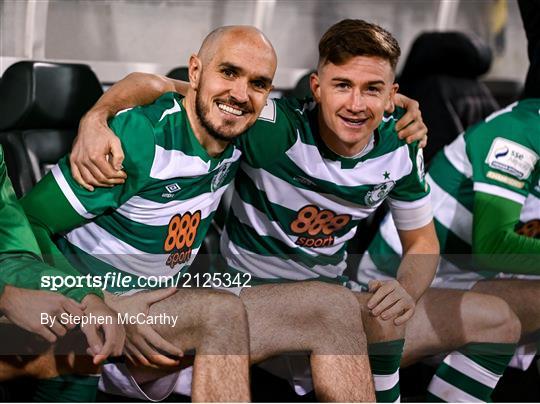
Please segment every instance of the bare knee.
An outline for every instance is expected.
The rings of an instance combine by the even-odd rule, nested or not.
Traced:
[[[360,307],[352,292],[342,286],[319,282],[309,282],[310,286],[306,287],[305,300],[300,307],[299,320],[309,322],[313,336],[318,334],[319,338],[313,338],[311,344],[312,351],[317,353],[346,354],[361,353],[365,348],[365,338],[361,318]]]
[[[201,303],[201,315],[205,328],[231,328],[232,325],[246,327],[247,325],[247,318],[244,306],[240,298],[230,293],[212,293],[204,298],[204,299]]]
[[[370,309],[367,307],[367,303],[371,297],[373,293],[356,293],[356,297],[359,303],[361,309],[363,326],[367,337],[368,342],[378,342],[389,341],[404,338],[405,330],[405,325],[401,325],[399,326],[395,325],[392,319],[384,320],[379,316],[373,316]]]
[[[301,307],[301,314],[304,316],[308,315],[314,320],[321,324],[326,328],[340,327],[342,329],[356,329],[358,332],[362,330],[360,306],[352,292],[343,286],[316,281],[308,283],[302,298],[304,303]]]
[[[519,341],[521,333],[521,324],[517,316],[507,303],[501,298],[494,296],[475,293],[470,293],[464,301],[461,312],[464,319],[465,332],[463,344],[471,342],[483,342],[514,343]]]
[[[248,338],[248,325],[246,311],[242,302],[238,297],[230,293],[216,293],[208,294],[201,302],[200,322],[199,326],[201,338],[201,343],[210,343],[215,347],[223,347],[228,351],[224,352],[212,352],[215,354],[223,354],[228,353],[243,354],[247,354]],[[230,352],[230,350],[234,350],[242,352]]]

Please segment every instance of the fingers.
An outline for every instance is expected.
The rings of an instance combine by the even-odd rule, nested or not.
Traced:
[[[165,289],[160,289],[152,291],[146,292],[144,293],[143,297],[143,301],[149,306],[157,302],[165,299],[175,294],[177,290],[176,288],[167,288]]]
[[[113,170],[104,156],[98,160],[97,158],[87,162],[85,165],[89,172],[92,177],[90,184],[95,186],[104,187],[111,187],[119,183],[123,183],[125,179],[121,178],[117,178],[117,172]],[[111,176],[104,173],[105,167],[108,173],[113,175]]]
[[[102,348],[103,343],[98,333],[96,325],[86,325],[81,327],[81,331],[85,334],[91,353],[94,357],[99,354]],[[93,362],[96,364],[98,363]]]
[[[123,353],[125,353],[124,354],[128,360],[132,365],[136,366],[139,364],[137,360],[134,358],[130,352],[127,347],[127,343],[126,341],[126,346]]]
[[[371,293],[373,293],[377,291],[382,285],[384,283],[378,280],[370,280],[368,283],[368,291]]]
[[[398,132],[403,129],[414,121],[422,121],[421,117],[421,113],[419,107],[419,103],[416,101],[403,96],[402,96],[407,102],[400,103],[398,99],[395,100],[397,105],[401,106],[401,107],[406,109],[405,113],[398,121],[395,128]]]
[[[413,121],[405,128],[398,132],[399,139],[405,139],[408,144],[409,144],[415,141],[422,141],[427,134],[427,128],[422,121]]]
[[[419,147],[421,148],[425,148],[428,142],[428,135],[426,134],[419,143]]]
[[[91,185],[86,182],[80,172],[78,167],[70,157],[70,164],[71,168],[72,176],[77,183],[87,190],[91,192],[95,189],[91,186]]]
[[[122,164],[125,157],[121,145],[121,143],[118,137],[114,136],[110,143],[110,154],[112,157],[110,161],[113,168],[119,172],[122,168]]]
[[[94,189],[92,183],[94,183],[94,178],[90,171],[83,165],[79,163],[78,168],[82,180],[82,184],[81,182],[78,183],[86,189],[92,192]]]
[[[141,338],[136,341],[136,346],[138,349],[144,356],[148,361],[150,363],[157,366],[178,366],[180,361],[169,358],[166,356],[161,354],[152,347],[146,342],[144,338]]]
[[[410,319],[411,319],[414,313],[414,308],[410,308],[412,309],[405,310],[402,315],[395,318],[394,320],[394,324],[398,326],[403,324],[409,320]]]
[[[145,331],[140,331],[144,338],[153,346],[166,354],[179,357],[183,356],[183,351],[165,339],[151,327],[145,327]],[[170,360],[173,362],[177,362],[178,361]]]
[[[74,158],[70,159],[73,178],[82,186],[89,191],[93,191],[95,186],[102,187],[112,187],[112,186],[124,183],[127,176],[122,170],[115,170],[107,160],[106,155],[100,156],[90,156],[80,161]]]
[[[371,281],[369,285],[370,287],[370,292],[375,292],[372,297],[368,300],[367,307],[372,310],[381,303],[385,297],[395,289],[396,285],[391,281],[385,282],[377,281],[373,281],[379,283],[377,284],[374,283],[377,287],[376,291],[371,289]]]
[[[123,171],[115,169],[111,163],[108,159],[108,156],[99,156],[99,158],[94,157],[90,157],[89,165],[92,165],[93,171],[92,172],[96,171],[96,176],[101,182],[110,183],[123,183],[127,176]]]
[[[398,302],[400,298],[397,294],[392,291],[388,293],[384,296],[384,297],[376,306],[372,308],[371,313],[373,316],[377,316],[381,315],[384,311],[390,308]],[[386,319],[386,318],[381,317],[381,318]]]
[[[99,353],[94,359],[95,365],[100,363],[110,356],[117,356],[121,355],[124,344],[125,335],[120,325],[116,324],[105,324],[101,326],[105,336],[105,342],[102,348]]]
[[[67,332],[66,327],[64,327],[59,321],[55,321],[53,325],[48,328],[56,335],[56,336],[61,337],[65,336]]]
[[[403,314],[407,310],[412,309],[413,305],[407,302],[406,299],[398,297],[395,301],[395,304],[387,306],[388,308],[384,310],[380,313],[380,317],[384,320],[395,318]]]
[[[66,299],[62,302],[62,306],[64,310],[64,311],[75,316],[80,317],[84,316],[84,313],[81,305],[70,299]],[[76,327],[76,323],[69,321],[66,325],[68,329],[72,329]]]
[[[137,362],[141,365],[155,368],[156,366],[149,362],[147,359],[139,350],[134,344],[128,341],[127,343],[126,341],[126,352],[129,353],[134,363],[138,363]]]
[[[56,342],[57,338],[55,334],[49,330],[46,326],[40,326],[39,328],[32,330],[31,331],[39,335],[49,342],[49,343],[53,343]]]
[[[398,106],[405,109],[409,109],[409,103],[414,103],[418,104],[418,102],[398,92],[394,96],[394,103]],[[413,107],[414,109],[414,104]]]

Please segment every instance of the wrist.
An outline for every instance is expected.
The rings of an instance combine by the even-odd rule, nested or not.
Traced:
[[[11,299],[13,299],[13,293],[16,293],[19,288],[9,285],[5,284],[0,294],[0,313],[5,313],[7,306],[7,302]]]
[[[89,124],[89,125],[96,124],[107,125],[108,119],[114,116],[115,112],[110,108],[106,106],[96,106],[88,111],[81,119],[81,126]]]
[[[101,298],[94,294],[88,294],[82,299],[81,303],[88,307],[89,306],[102,303],[103,301]]]

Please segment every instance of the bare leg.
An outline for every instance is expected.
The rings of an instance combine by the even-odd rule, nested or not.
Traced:
[[[407,324],[406,329],[406,338],[404,353],[401,366],[405,367],[424,357],[442,353],[452,351],[471,342],[514,343],[518,340],[520,331],[519,320],[506,302],[500,298],[473,292],[457,290],[430,288],[417,303],[415,314]]]
[[[241,294],[248,316],[249,322],[251,353],[251,362],[258,362],[277,354],[306,351],[311,352],[311,366],[314,385],[317,396],[320,401],[374,401],[374,392],[366,349],[366,344],[361,324],[359,307],[352,293],[343,287],[319,282],[296,282],[287,284],[257,286],[244,289]]]
[[[473,291],[499,297],[504,300],[517,315],[521,323],[521,337],[526,338],[540,329],[540,305],[538,304],[540,296],[540,280],[499,279],[497,280],[487,280],[479,282],[474,286]]]
[[[178,314],[178,322],[175,328],[165,325],[155,325],[154,328],[167,340],[184,350],[195,349],[196,353],[194,365],[192,387],[192,400],[198,402],[228,402],[232,401],[241,402],[249,401],[249,348],[247,320],[244,308],[240,299],[230,293],[198,289],[200,290],[180,290],[174,295],[151,306],[150,315],[157,315],[161,313]]]

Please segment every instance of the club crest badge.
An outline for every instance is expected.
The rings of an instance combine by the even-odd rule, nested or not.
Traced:
[[[219,169],[219,170],[212,180],[211,185],[211,191],[213,192],[220,188],[223,184],[231,167],[232,163],[224,163]]]
[[[395,186],[395,181],[388,181],[383,183],[375,185],[372,190],[368,191],[365,197],[365,205],[372,207],[378,205],[381,201],[385,199],[386,197]]]

